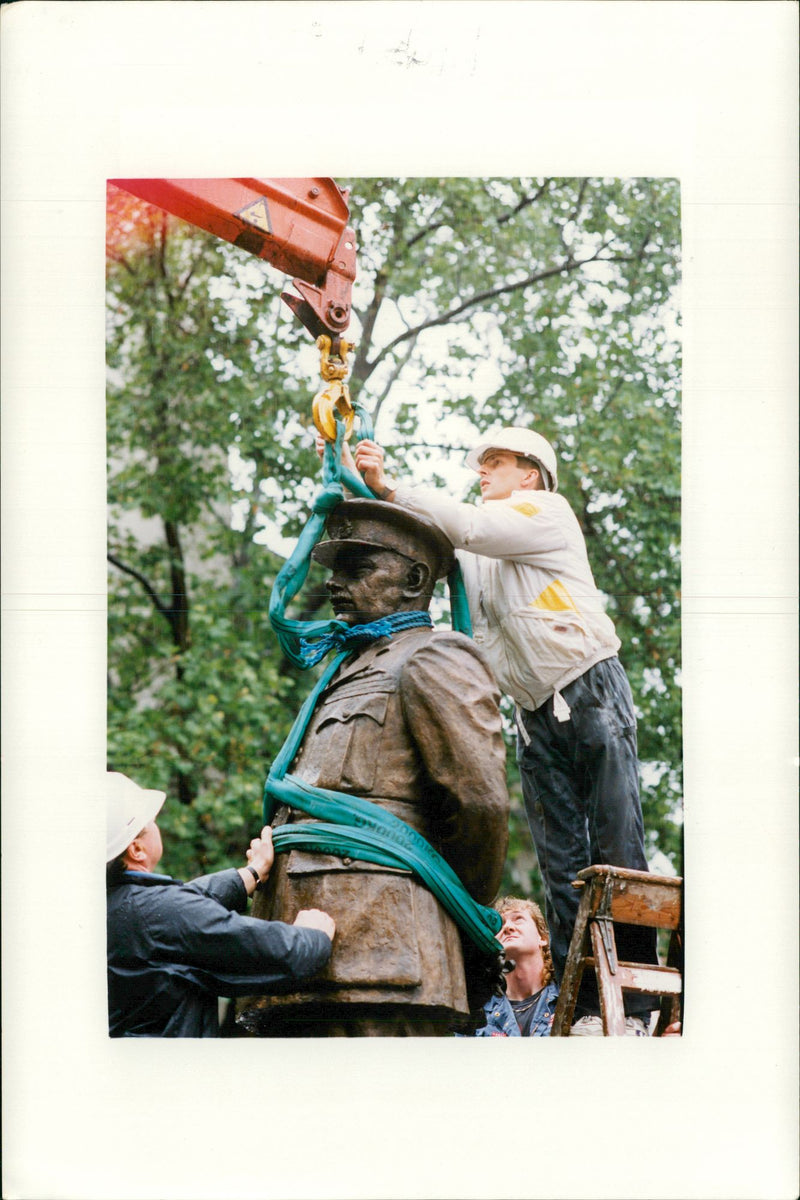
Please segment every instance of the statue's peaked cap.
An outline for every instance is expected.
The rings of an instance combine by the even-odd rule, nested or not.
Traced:
[[[428,519],[421,517],[398,505],[378,500],[355,499],[342,501],[333,511],[325,524],[329,540],[317,544],[312,553],[313,558],[327,567],[332,567],[336,555],[343,546],[355,544],[394,551],[414,561],[423,561],[428,565],[437,580],[449,574],[455,564],[452,544],[442,531]]]

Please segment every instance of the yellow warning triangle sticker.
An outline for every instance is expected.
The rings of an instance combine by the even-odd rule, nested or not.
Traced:
[[[272,229],[266,199],[262,198],[237,211],[235,215],[245,222],[267,233],[271,233]]]
[[[529,607],[555,612],[578,611],[576,606],[569,592],[560,580],[556,579],[553,583],[543,590],[535,600],[529,603]]]

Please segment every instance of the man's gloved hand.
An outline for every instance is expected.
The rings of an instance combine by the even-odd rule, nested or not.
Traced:
[[[462,934],[462,942],[467,989],[467,997],[470,1011],[480,1010],[493,996],[504,994],[506,987],[503,950],[499,947],[497,955],[488,955],[477,948],[471,940]]]

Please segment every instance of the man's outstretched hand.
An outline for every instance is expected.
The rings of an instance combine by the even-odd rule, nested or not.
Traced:
[[[342,445],[342,466],[351,471],[360,472],[367,486],[378,495],[391,484],[386,475],[384,466],[385,454],[383,448],[376,442],[366,439],[356,445],[355,458],[347,441]],[[325,440],[320,433],[316,433],[315,446],[318,455],[321,459],[324,454]]]
[[[357,444],[355,455],[355,465],[372,491],[379,495],[385,490],[389,482],[385,473],[384,464],[385,457],[383,448],[377,443],[368,439],[364,439]]]

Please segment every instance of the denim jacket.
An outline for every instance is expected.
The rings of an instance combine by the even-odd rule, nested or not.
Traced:
[[[484,1006],[487,1020],[486,1025],[477,1030],[475,1036],[506,1036],[517,1037],[521,1036],[513,1009],[506,995],[492,997]],[[530,1036],[549,1036],[554,1016],[558,995],[558,986],[552,981],[543,989],[535,1008],[532,1020]]]

